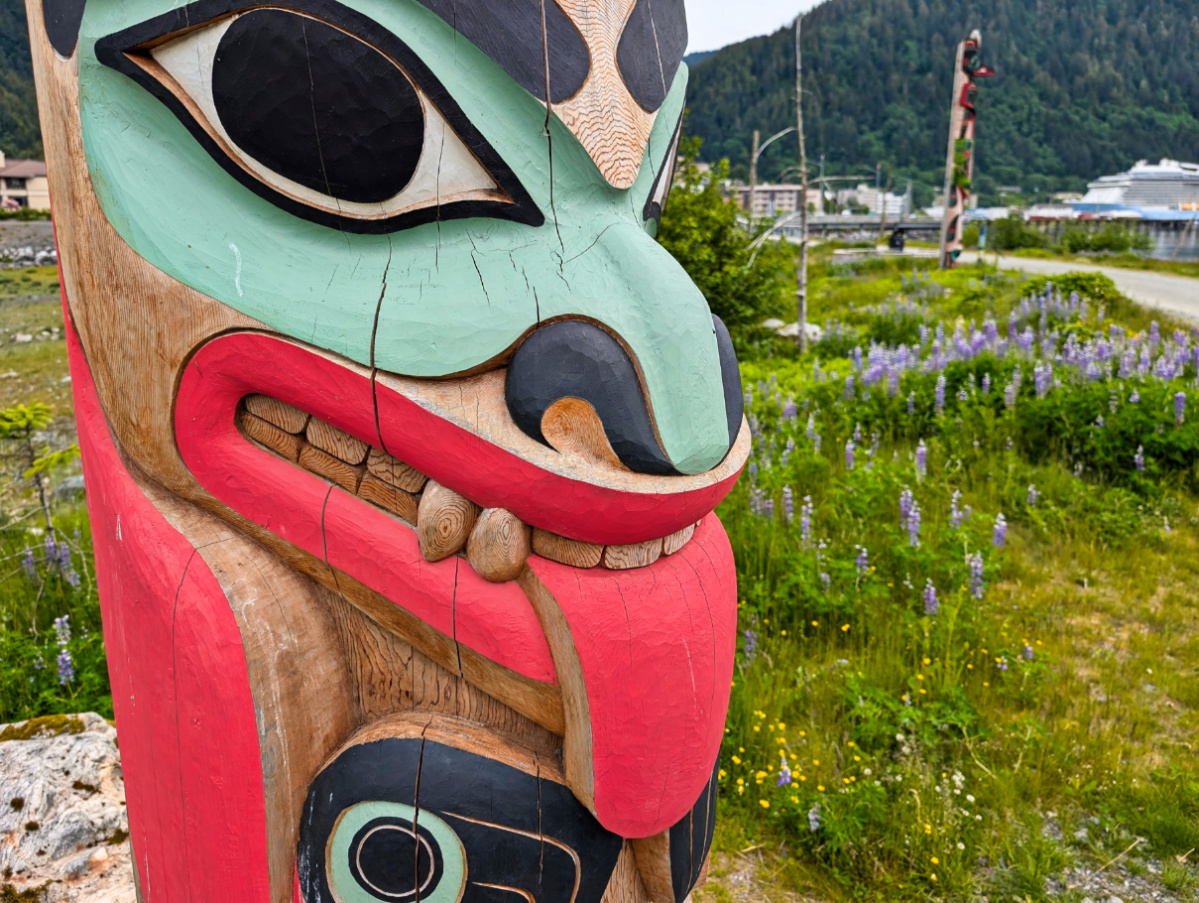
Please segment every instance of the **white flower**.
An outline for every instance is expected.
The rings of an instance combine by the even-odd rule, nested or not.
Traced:
[[[969,794],[967,794],[966,798],[968,802],[972,804],[976,801],[974,796]]]

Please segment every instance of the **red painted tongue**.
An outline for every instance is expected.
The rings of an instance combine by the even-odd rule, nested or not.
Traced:
[[[723,736],[733,669],[737,615],[735,570],[731,546],[715,514],[706,517],[685,549],[649,568],[629,571],[579,570],[534,557],[529,566],[555,598],[571,630],[586,688],[592,736],[595,814],[606,829],[628,838],[650,837],[671,827],[690,811],[709,782]]]

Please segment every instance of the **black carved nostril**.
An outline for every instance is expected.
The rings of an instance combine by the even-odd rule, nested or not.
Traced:
[[[517,350],[507,373],[506,398],[512,419],[527,435],[549,446],[541,427],[543,416],[552,405],[565,398],[579,398],[594,407],[612,449],[623,464],[639,474],[678,475],[657,440],[642,387],[631,358],[620,343],[597,325],[579,321],[560,321],[533,332]]]
[[[730,450],[735,443],[741,429],[744,412],[743,386],[735,350],[728,329],[719,317],[712,315],[717,339],[723,384],[726,415],[728,420],[729,440]]]

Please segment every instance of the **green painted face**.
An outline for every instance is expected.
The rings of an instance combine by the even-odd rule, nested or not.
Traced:
[[[346,6],[407,46],[458,109],[526,194],[539,225],[488,215],[436,220],[371,234],[320,224],[270,201],[222,166],[172,110],[138,82],[97,58],[96,42],[176,9],[168,0],[98,0],[87,4],[79,45],[81,117],[88,168],[105,215],[122,238],[142,257],[172,277],[288,336],[384,371],[419,378],[445,377],[477,368],[508,351],[539,324],[558,318],[589,319],[620,339],[638,367],[662,449],[679,473],[692,474],[711,470],[726,456],[730,442],[717,339],[707,303],[681,267],[653,239],[656,223],[644,215],[663,167],[668,168],[684,102],[687,69],[680,67],[655,117],[645,117],[648,134],[623,188],[602,173],[594,139],[585,147],[576,108],[547,117],[546,106],[444,20],[414,0],[356,0]],[[409,72],[428,109],[434,89]]]

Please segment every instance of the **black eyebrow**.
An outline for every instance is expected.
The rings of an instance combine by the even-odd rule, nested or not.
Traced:
[[[639,105],[648,112],[656,112],[664,102],[687,47],[688,35],[684,0],[639,0],[632,12],[618,45],[617,58],[620,71],[627,87]]]
[[[542,0],[417,0],[420,4],[436,14],[496,63],[519,84],[543,102],[547,100],[545,61],[549,59],[549,99],[552,104],[568,100],[581,90],[590,72],[590,55],[585,41],[573,24],[553,0],[545,0],[546,41],[543,45],[542,24]]]
[[[43,22],[51,46],[62,56],[70,57],[74,51],[78,40],[86,0],[43,0]]]

